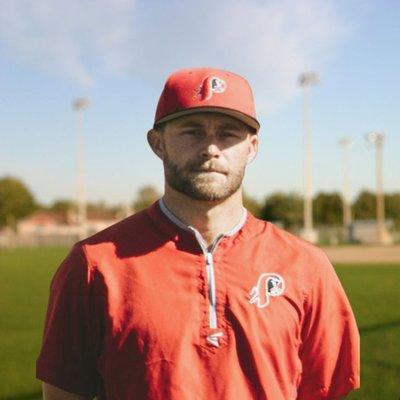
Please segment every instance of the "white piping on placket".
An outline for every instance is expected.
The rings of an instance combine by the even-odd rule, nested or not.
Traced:
[[[216,306],[216,296],[215,273],[212,253],[207,251],[206,256],[206,263],[208,280],[209,290],[209,302],[210,300],[209,309],[209,325],[211,329],[217,329],[218,327],[217,315]],[[215,347],[219,347],[219,338],[223,336],[223,332],[219,331],[221,332],[216,332],[207,336],[207,341]]]
[[[217,246],[220,241],[225,235],[219,236],[213,244],[211,250],[209,251],[200,233],[193,227],[189,227],[193,232],[203,252],[205,258],[208,288],[209,308],[209,327],[212,329],[218,329],[218,324],[216,306],[216,293],[215,274],[213,256],[213,252]],[[219,347],[219,338],[223,336],[223,332],[216,332],[207,336],[207,341],[216,347]]]
[[[207,252],[205,256],[206,260],[206,266],[208,279],[209,289],[209,297],[210,303],[209,307],[210,311],[210,320],[209,322],[210,328],[217,329],[216,302],[216,296],[215,275],[212,252]]]
[[[243,214],[241,219],[237,225],[232,229],[224,234],[221,234],[214,242],[210,251],[208,251],[207,246],[200,232],[194,228],[185,224],[176,217],[165,205],[163,199],[159,199],[159,204],[162,211],[167,217],[177,225],[182,228],[193,232],[200,246],[205,258],[206,264],[207,279],[209,291],[208,293],[209,301],[209,326],[213,329],[217,329],[218,325],[216,309],[216,294],[215,275],[213,257],[212,253],[216,248],[218,244],[223,237],[230,236],[237,232],[244,224],[246,219],[247,213],[246,209],[243,208]],[[223,332],[217,331],[207,336],[207,341],[215,347],[219,347],[219,338],[223,336]]]

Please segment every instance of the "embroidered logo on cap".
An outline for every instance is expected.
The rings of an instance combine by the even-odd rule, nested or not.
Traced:
[[[209,100],[213,95],[213,93],[222,93],[226,91],[227,85],[226,81],[220,78],[212,76],[207,76],[204,80],[201,85],[196,94],[197,97],[204,101]]]
[[[279,275],[275,273],[262,273],[259,278],[257,284],[251,289],[250,294],[250,304],[256,304],[258,308],[264,308],[269,304],[270,300],[270,296],[275,297],[282,295],[285,289],[285,283],[283,278]]]

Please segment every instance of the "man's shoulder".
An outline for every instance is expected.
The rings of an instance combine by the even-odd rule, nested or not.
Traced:
[[[254,216],[251,216],[252,221],[252,225],[256,227],[256,229],[253,228],[257,236],[260,236],[261,238],[277,245],[283,246],[294,249],[304,252],[321,252],[321,250],[315,245],[303,239],[295,234],[284,229],[280,227],[273,222],[260,219]]]
[[[81,244],[89,246],[109,243],[119,244],[126,242],[134,243],[139,238],[143,239],[146,235],[146,233],[153,232],[154,228],[149,217],[146,208],[121,220],[94,234],[81,241]]]
[[[263,243],[269,254],[273,254],[283,260],[292,260],[299,264],[304,264],[312,268],[313,265],[318,265],[324,264],[328,261],[326,254],[316,245],[303,239],[300,237],[278,226],[272,222],[258,219],[253,216],[253,225],[257,227],[256,235]]]

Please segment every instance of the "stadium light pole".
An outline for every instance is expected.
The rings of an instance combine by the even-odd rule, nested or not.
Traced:
[[[348,150],[351,145],[351,141],[346,137],[344,137],[339,140],[339,145],[342,149],[342,176],[343,186],[342,193],[343,215],[343,223],[345,231],[346,240],[349,242],[352,239],[351,234],[351,227],[352,221],[350,199],[349,171],[348,158]]]
[[[83,111],[89,107],[90,103],[89,98],[86,97],[82,98],[78,98],[73,101],[72,107],[75,112],[76,128],[76,194],[78,210],[79,239],[82,239],[87,236],[87,208],[86,191],[84,167],[84,149],[83,126]]]
[[[366,135],[366,139],[368,143],[374,146],[376,151],[376,217],[377,239],[380,244],[389,244],[391,241],[391,237],[386,229],[385,222],[385,205],[384,201],[383,180],[383,154],[384,134],[380,132],[371,132]]]
[[[299,86],[303,89],[303,118],[304,140],[304,193],[303,197],[304,201],[303,212],[303,229],[300,235],[305,239],[314,243],[317,241],[317,233],[313,228],[312,194],[312,140],[311,129],[311,87],[319,84],[320,80],[318,74],[311,71],[300,74],[298,81]]]

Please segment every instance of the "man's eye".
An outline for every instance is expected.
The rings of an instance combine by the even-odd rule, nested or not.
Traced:
[[[201,132],[198,130],[187,130],[180,133],[183,135],[193,136],[197,136],[201,135]]]

